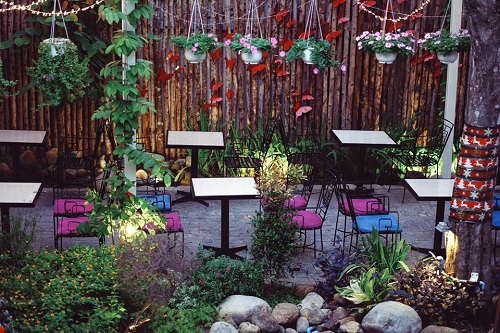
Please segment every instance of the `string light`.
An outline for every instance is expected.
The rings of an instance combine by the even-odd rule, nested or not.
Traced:
[[[407,20],[413,17],[425,8],[425,6],[431,2],[431,0],[425,0],[420,6],[408,14],[396,13],[393,12],[393,16],[399,16],[396,18],[394,17],[392,18],[381,16],[377,14],[371,10],[366,7],[363,2],[359,2],[358,4],[361,10],[362,10],[372,15],[379,20],[382,21],[385,19],[394,23],[397,23],[401,21]]]
[[[83,8],[79,7],[68,11],[58,12],[46,12],[38,10],[32,9],[32,7],[37,6],[48,1],[49,0],[39,0],[26,5],[17,5],[12,2],[8,2],[3,0],[0,0],[0,5],[8,6],[8,8],[0,8],[0,13],[12,10],[24,11],[28,11],[36,15],[45,16],[51,16],[55,15],[57,16],[64,15],[64,16],[77,14],[78,12],[90,10],[104,1],[105,0],[98,0],[94,3],[88,6]]]

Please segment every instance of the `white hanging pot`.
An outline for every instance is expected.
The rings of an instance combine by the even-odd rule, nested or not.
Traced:
[[[443,55],[438,53],[437,56],[441,63],[448,64],[452,63],[456,61],[458,57],[458,52],[456,51],[452,51],[452,52],[446,55]]]
[[[395,52],[391,52],[387,53],[376,53],[376,57],[378,61],[382,64],[392,64],[395,60],[397,56],[397,53]]]
[[[65,53],[67,43],[71,41],[70,40],[66,38],[51,38],[41,41],[44,43],[49,45],[51,49],[51,53],[52,57],[57,57],[55,56],[61,55]]]
[[[302,60],[307,64],[314,64],[314,62],[312,60],[312,53],[313,49],[311,46],[303,51]]]
[[[253,53],[251,52],[241,52],[241,57],[244,63],[249,64],[257,64],[262,60],[263,54],[262,50],[258,49],[257,50],[257,51]]]
[[[191,63],[196,64],[201,62],[205,60],[207,55],[206,53],[199,54],[195,54],[192,50],[188,49],[185,49],[184,54],[187,61]]]

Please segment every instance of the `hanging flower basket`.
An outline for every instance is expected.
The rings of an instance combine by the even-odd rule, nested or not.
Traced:
[[[241,54],[241,58],[245,64],[258,64],[262,60],[263,54],[262,50],[258,49],[256,49],[255,52],[249,52],[251,53],[246,52],[242,52]]]
[[[196,64],[201,62],[205,60],[207,55],[205,51],[205,53],[197,54],[193,52],[193,51],[189,49],[185,49],[184,52],[185,57],[188,62],[191,63]]]
[[[359,36],[355,38],[358,43],[358,49],[370,52],[375,53],[378,60],[380,55],[393,53],[396,55],[391,55],[389,60],[382,56],[383,60],[379,62],[388,64],[392,63],[395,59],[397,55],[410,56],[414,54],[415,52],[413,48],[414,39],[412,34],[408,32],[386,33],[378,32],[372,33],[365,31]]]
[[[458,58],[458,52],[456,51],[452,51],[452,52],[446,55],[438,53],[437,56],[441,63],[445,64],[449,64],[455,62]]]
[[[378,61],[382,64],[392,64],[395,60],[397,57],[397,53],[395,52],[390,52],[386,53],[377,53],[375,54]]]
[[[218,49],[222,47],[222,44],[218,42],[217,36],[213,34],[198,33],[190,36],[176,36],[171,38],[170,42],[175,46],[181,49],[184,49],[184,54],[188,62],[193,63],[198,63],[206,59],[206,52],[213,52]]]
[[[300,39],[296,40],[290,50],[286,53],[285,60],[290,61],[301,58],[305,63],[315,65],[318,72],[322,72],[332,66],[336,69],[340,67],[340,62],[332,58],[336,53],[331,49],[331,45],[328,41],[321,39],[317,40],[313,37],[308,39]]]
[[[423,38],[418,40],[417,42],[422,48],[424,50],[437,55],[439,60],[444,63],[453,63],[458,57],[458,52],[468,50],[470,47],[470,33],[466,30],[461,30],[453,34],[442,30],[425,34]]]
[[[54,57],[64,54],[66,50],[67,45],[70,41],[69,39],[65,38],[61,38],[57,37],[59,38],[49,38],[42,41],[44,43],[49,45],[51,50],[51,55]]]
[[[262,58],[263,51],[268,52],[275,48],[278,42],[275,38],[266,39],[257,37],[253,37],[249,35],[243,37],[241,34],[235,34],[232,38],[225,41],[225,45],[231,49],[238,52],[241,56],[243,61],[246,63],[255,64],[260,62]],[[260,59],[257,61],[256,59]]]
[[[304,62],[304,63],[309,64],[314,64],[314,62],[312,59],[312,54],[315,48],[309,47],[302,52],[302,57],[301,57]]]

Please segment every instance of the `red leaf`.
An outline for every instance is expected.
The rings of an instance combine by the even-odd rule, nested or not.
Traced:
[[[343,32],[339,31],[334,31],[330,32],[330,33],[326,35],[325,39],[330,42],[335,38],[339,36]]]
[[[226,96],[228,100],[233,94],[234,96],[235,92],[231,90],[228,89],[226,93]]]
[[[301,103],[302,102],[298,101],[294,104],[293,109],[295,111],[296,111],[301,107]]]
[[[231,33],[227,33],[225,36],[226,41],[227,39],[231,39],[235,34],[235,32]]]
[[[204,107],[204,111],[205,111],[209,108],[216,106],[217,106],[216,104],[212,103],[205,103],[203,107]]]
[[[164,68],[161,68],[160,70],[160,74],[158,76],[157,81],[161,83],[165,84],[167,80],[167,76],[166,72]]]
[[[291,92],[291,96],[300,96],[300,92],[296,90],[295,90]]]
[[[283,61],[283,59],[278,58],[274,60],[274,63],[278,65],[282,65]]]
[[[289,75],[289,72],[284,70],[280,70],[278,71],[277,72],[277,76],[280,77]]]
[[[174,72],[176,73],[184,71],[184,67],[177,67]]]
[[[214,91],[218,89],[223,86],[223,82],[221,82],[213,84],[211,88],[212,88],[213,92]]]
[[[339,5],[344,3],[347,1],[345,0],[330,0],[331,3],[333,3],[333,7],[335,8],[339,6]]]
[[[303,94],[301,100],[314,100],[314,97],[308,94]]]
[[[423,14],[421,13],[416,13],[412,15],[411,14],[410,21],[412,21],[423,16]]]
[[[312,107],[308,106],[303,106],[299,108],[296,112],[296,119],[302,115],[306,113],[307,113],[312,110]]]
[[[440,76],[441,75],[442,67],[440,62],[438,61],[434,63],[433,74],[434,77],[436,78]]]
[[[302,33],[301,33],[298,38],[299,39],[306,39],[310,37],[313,33],[313,31],[306,31]]]
[[[223,98],[221,97],[216,96],[218,95],[214,95],[211,97],[211,101],[214,103],[220,102],[223,101]]]
[[[343,17],[339,19],[338,18],[338,23],[341,24],[349,21],[351,20],[347,17]]]
[[[286,23],[286,27],[289,28],[293,26],[297,23],[297,20],[291,20]]]
[[[290,12],[290,9],[285,9],[276,14],[276,18],[275,19],[277,23],[280,23],[285,16]]]
[[[166,76],[166,81],[170,80],[174,75],[176,73],[168,73]]]
[[[139,93],[140,91],[141,96],[145,98],[146,97],[148,93],[148,89],[144,88],[143,90],[142,87],[138,87]]]
[[[233,68],[236,62],[237,58],[230,59],[226,58],[226,68],[231,69]]]
[[[211,53],[210,52],[210,57],[215,60],[220,58],[222,54],[222,48],[220,48],[215,51]]]
[[[403,22],[397,22],[397,23],[389,25],[386,30],[388,31],[386,32],[391,32],[396,31],[400,28],[401,28],[403,24],[401,23]]]
[[[376,5],[376,1],[370,0],[369,1],[363,2],[362,5],[366,7],[371,7],[375,5]]]
[[[171,63],[175,61],[179,60],[180,56],[178,55],[174,55],[172,51],[171,50],[167,56],[167,60]]]
[[[254,75],[263,70],[267,67],[265,64],[259,64],[257,65],[249,65],[249,68],[252,74],[253,75]]]
[[[287,51],[293,46],[294,42],[293,40],[290,40],[285,43],[283,45],[284,50]]]

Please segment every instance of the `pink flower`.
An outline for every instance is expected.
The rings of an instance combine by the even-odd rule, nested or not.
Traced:
[[[226,273],[230,273],[231,272],[231,268],[229,267],[226,268]]]
[[[224,44],[227,46],[229,46],[231,44],[231,40],[230,39],[226,39],[228,40],[225,40]]]
[[[220,279],[222,278],[222,274],[220,272],[217,274],[217,278]]]
[[[280,51],[279,54],[280,57],[285,57],[286,56],[286,52],[284,51]]]
[[[385,42],[385,47],[387,48],[391,48],[395,45],[393,43],[387,42],[386,44]]]
[[[251,47],[251,45],[249,43],[245,42],[244,44],[243,42],[243,47],[250,49]]]
[[[218,38],[216,37],[214,37],[214,41],[217,42],[218,42]]]
[[[197,48],[195,47],[194,46],[191,50],[193,53],[197,51]]]
[[[211,37],[213,36],[213,33],[210,33],[206,36]]]
[[[271,38],[270,39],[271,43],[274,47],[278,42],[277,39],[273,37]]]
[[[347,66],[343,64],[342,64],[340,68],[341,71],[345,73],[347,70]]]
[[[313,71],[313,73],[317,75],[319,72],[318,68],[314,68]]]
[[[253,46],[251,46],[250,49],[252,53],[256,53],[258,49],[257,47]]]
[[[195,43],[194,46],[195,47],[197,48],[199,45],[199,43]]]
[[[246,39],[244,38],[242,38],[239,40],[241,44],[245,44],[246,43]]]
[[[41,77],[44,79],[48,78],[47,77],[47,75],[45,74]]]

